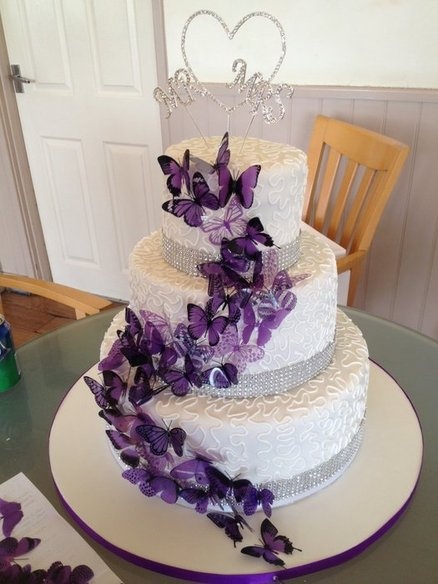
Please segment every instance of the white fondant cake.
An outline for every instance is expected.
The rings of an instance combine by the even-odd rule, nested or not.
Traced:
[[[284,504],[321,488],[343,473],[359,448],[363,430],[368,382],[368,357],[366,344],[356,326],[336,307],[337,279],[335,260],[330,248],[309,234],[299,234],[306,173],[306,155],[295,148],[254,139],[228,141],[227,134],[223,138],[193,139],[171,147],[159,161],[167,181],[162,230],[140,241],[131,255],[129,266],[131,293],[130,309],[115,319],[102,344],[100,368],[103,372],[104,385],[88,382],[103,410],[102,415],[113,427],[107,434],[125,462],[135,469],[124,474],[147,495],[158,494],[168,502],[182,501],[205,511],[208,504],[241,503],[246,497],[233,491],[233,478],[250,481],[252,488],[271,490],[277,504]],[[230,484],[221,489],[217,481]]]

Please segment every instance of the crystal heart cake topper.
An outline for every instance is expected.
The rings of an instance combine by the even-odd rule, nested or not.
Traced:
[[[286,41],[284,29],[278,20],[273,16],[265,12],[253,12],[246,15],[231,30],[219,15],[209,10],[199,10],[190,16],[183,29],[181,40],[181,50],[185,67],[179,69],[168,80],[168,85],[166,89],[158,87],[154,90],[154,98],[166,108],[166,117],[170,117],[173,111],[180,105],[187,109],[195,100],[197,95],[210,99],[230,117],[239,108],[247,106],[253,119],[259,111],[266,123],[274,123],[282,119],[285,113],[285,108],[282,100],[283,96],[291,97],[293,90],[289,84],[273,84],[272,81],[280,68],[286,53]],[[187,36],[192,22],[201,16],[207,16],[216,20],[231,42],[236,35],[249,20],[256,18],[261,18],[267,20],[275,26],[281,42],[281,49],[277,60],[271,72],[266,79],[259,71],[248,77],[248,64],[242,57],[237,57],[232,64],[232,71],[236,76],[225,86],[230,89],[234,88],[241,97],[232,105],[227,105],[208,88],[197,76],[187,54]]]

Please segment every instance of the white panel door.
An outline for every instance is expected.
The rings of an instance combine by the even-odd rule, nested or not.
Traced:
[[[151,0],[0,0],[0,4],[10,63],[20,65],[22,75],[33,80],[17,98],[21,121],[52,273],[55,281],[115,298],[128,298],[127,257],[136,241],[159,226],[162,175],[156,160],[162,151],[159,109],[152,97],[153,88],[157,85]]]

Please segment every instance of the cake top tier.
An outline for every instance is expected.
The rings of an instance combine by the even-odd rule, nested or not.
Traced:
[[[166,151],[166,155],[188,170],[190,177],[202,175],[210,191],[218,197],[220,203],[218,209],[204,208],[200,225],[192,226],[173,213],[175,202],[181,195],[170,194],[166,187],[164,200],[172,202],[164,204],[167,211],[163,217],[163,234],[166,241],[207,254],[217,255],[222,237],[232,238],[241,235],[239,231],[244,222],[256,217],[262,222],[264,230],[273,238],[276,247],[293,246],[299,236],[304,192],[307,176],[306,154],[295,147],[254,138],[230,137],[228,143],[222,137],[193,138],[171,146]],[[229,195],[224,194],[228,186]]]

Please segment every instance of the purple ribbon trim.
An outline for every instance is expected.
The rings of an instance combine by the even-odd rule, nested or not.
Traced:
[[[293,578],[333,567],[350,560],[362,552],[386,533],[397,521],[411,502],[417,486],[419,478],[418,477],[414,488],[407,500],[397,513],[377,530],[376,532],[359,544],[339,554],[310,563],[284,569],[278,569],[274,571],[255,574],[221,574],[197,572],[164,564],[138,556],[113,544],[92,529],[78,516],[65,500],[55,482],[55,486],[62,503],[67,511],[82,529],[96,541],[108,550],[125,560],[146,569],[177,578],[205,584],[272,584],[274,577],[287,578]]]

